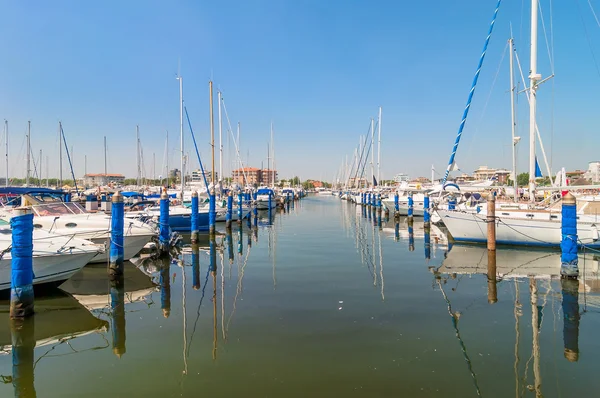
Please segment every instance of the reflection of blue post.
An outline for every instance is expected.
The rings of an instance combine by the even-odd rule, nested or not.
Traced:
[[[30,316],[34,313],[33,268],[33,215],[28,208],[18,208],[13,210],[13,216],[10,221],[12,231],[11,270],[10,318],[21,318]]]
[[[125,302],[124,283],[122,274],[111,281],[110,287],[111,309],[112,331],[112,351],[119,359],[126,351],[126,339],[125,308],[124,310]]]
[[[564,352],[565,358],[571,362],[574,362],[578,361],[579,352],[578,345],[578,340],[580,316],[579,310],[578,299],[579,282],[575,279],[569,278],[564,278],[561,280],[562,290],[562,305],[564,325],[563,328]]]
[[[161,303],[161,307],[163,314],[164,318],[169,318],[171,309],[170,276],[170,258],[166,256],[162,258],[162,266],[160,272],[159,279],[160,291]]]
[[[198,240],[199,228],[199,223],[198,208],[199,204],[198,197],[198,192],[193,190],[191,200],[191,242],[195,244]]]
[[[34,383],[34,349],[36,344],[35,333],[34,317],[23,319],[11,319],[10,321],[12,348],[12,381],[14,388],[14,397],[35,397],[36,393]]]
[[[238,220],[237,218],[238,223],[240,223],[242,222],[243,210],[243,199],[241,190],[239,190],[238,193]]]
[[[199,290],[201,286],[200,279],[200,275],[199,252],[199,246],[196,244],[192,244],[192,253],[191,257],[192,267],[192,284],[194,290]]]
[[[233,212],[233,200],[232,193],[230,190],[227,197],[227,203],[226,224],[226,228],[229,229],[231,228],[231,224]]]
[[[159,241],[159,247],[161,252],[166,254],[169,250],[169,242],[170,238],[169,227],[169,198],[166,191],[161,194],[160,203],[160,211],[159,224],[160,228]]]
[[[397,241],[399,240],[399,223],[397,220],[395,223],[395,232],[394,236],[396,242]]]
[[[229,263],[233,265],[234,259],[233,240],[231,232],[231,230],[230,229],[226,231],[226,236],[228,253]]]
[[[253,224],[254,228],[257,228],[258,224],[258,210],[255,203],[252,211],[254,216],[253,220]]]
[[[214,236],[211,236],[210,239],[209,247],[210,253],[210,258],[209,269],[213,276],[216,271],[217,267],[216,254],[216,244]]]
[[[209,201],[210,199],[209,206],[209,234],[215,234],[216,226],[216,203],[215,190],[214,186],[211,185],[209,188]]]
[[[429,260],[431,257],[431,248],[430,231],[430,227],[429,223],[428,223],[424,225],[424,240],[425,258]]]
[[[109,274],[114,275],[123,275],[124,251],[124,209],[123,196],[117,191],[112,197],[111,228],[110,255],[109,270]]]
[[[411,217],[409,218],[408,219],[408,223],[409,243],[409,251],[414,251],[414,237],[413,222],[413,218]]]
[[[424,210],[424,223],[430,224],[430,215],[429,211],[430,205],[430,200],[429,195],[430,194],[426,193],[424,195],[423,208],[424,206],[423,212]]]
[[[380,211],[382,210],[381,194],[378,194],[377,197],[377,206]]]
[[[243,244],[242,240],[243,236],[242,226],[240,223],[238,231],[238,254],[241,255],[243,254]]]
[[[272,205],[272,191],[270,191],[268,197],[268,206],[269,210],[271,209]]]
[[[412,219],[413,215],[414,205],[413,197],[413,193],[411,191],[408,195],[408,214],[407,212],[408,217]]]
[[[382,216],[381,211],[378,211],[377,216],[377,226],[380,228],[382,228]]]
[[[578,248],[576,202],[576,198],[569,192],[563,197],[562,204],[562,219],[561,228],[562,232],[561,251],[561,275],[565,277],[577,277],[579,273],[578,270]]]

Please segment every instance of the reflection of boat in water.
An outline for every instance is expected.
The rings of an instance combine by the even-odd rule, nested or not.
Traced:
[[[71,295],[56,290],[54,296],[44,296],[36,297],[35,304],[35,313],[32,319],[35,323],[34,330],[34,336],[37,347],[52,344],[87,334],[97,330],[107,330],[108,322],[97,318]],[[3,326],[0,330],[0,354],[10,352],[12,343],[9,325],[9,301],[1,301],[0,306],[0,322]]]
[[[561,257],[560,252],[551,252],[538,250],[506,249],[496,249],[496,273],[503,278],[535,277],[539,279],[556,278],[560,277]],[[438,272],[448,274],[486,274],[488,263],[488,248],[478,246],[456,245],[448,252]],[[580,254],[579,264],[581,278],[594,280],[598,278],[599,257],[589,254]],[[584,261],[586,266],[582,267]]]
[[[397,222],[399,227],[397,231],[394,221],[392,220],[385,224],[382,229],[383,233],[388,236],[395,237],[397,232],[398,234],[397,239],[407,240],[410,239],[410,233],[408,219],[409,218],[403,217]],[[431,243],[438,246],[448,246],[448,238],[446,232],[436,225],[431,222],[429,231]],[[421,222],[413,222],[412,229],[412,238],[423,239],[425,238],[425,232],[424,223],[420,221]]]
[[[90,310],[99,309],[109,306],[110,300],[109,284],[107,275],[106,266],[87,266],[69,280],[62,284],[60,288],[69,293],[84,306]],[[129,261],[124,262],[124,277],[125,299],[126,303],[131,303],[143,300],[153,292],[157,290],[157,286],[148,275],[145,274]]]

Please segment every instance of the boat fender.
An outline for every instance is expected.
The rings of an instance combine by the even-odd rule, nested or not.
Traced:
[[[594,223],[594,225],[592,225],[592,231],[591,229],[592,234],[592,238],[594,242],[598,241],[599,237],[599,232],[597,227]]]

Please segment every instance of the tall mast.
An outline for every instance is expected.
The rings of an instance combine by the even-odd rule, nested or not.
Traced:
[[[272,165],[273,163],[272,172],[270,169],[269,173],[269,177],[272,179],[271,186],[275,186],[275,176],[274,172],[275,168],[274,150],[274,146],[273,142],[274,140],[273,133],[273,122],[271,121],[270,131],[271,135],[270,152],[272,159]]]
[[[177,79],[179,80],[180,102],[180,141],[181,163],[180,179],[181,181],[181,200],[183,200],[184,192],[184,183],[185,179],[184,164],[184,146],[183,123],[183,96],[182,81],[182,77],[178,75]]]
[[[214,128],[213,105],[213,85],[212,81],[209,81],[209,99],[210,121],[211,147],[212,166],[211,177],[213,187],[216,183],[215,178],[215,151]]]
[[[221,93],[222,92],[218,91],[218,112],[219,134],[219,171],[218,175],[220,180],[223,181],[223,156],[222,133],[222,125],[221,102]]]
[[[39,163],[39,171],[38,186],[42,186],[42,162],[43,158],[42,153],[42,149],[40,149]]]
[[[155,167],[156,165],[155,152],[153,152],[153,179],[155,182],[156,178],[156,169]]]
[[[375,150],[374,141],[374,118],[371,118],[371,179],[371,184],[373,183],[374,171],[374,148]]]
[[[8,129],[8,122],[9,121],[5,120],[5,151],[6,171],[6,177],[5,186],[8,187],[9,181],[9,150]]]
[[[381,126],[382,112],[382,108],[380,105],[379,109],[378,124],[378,149],[377,170],[377,175],[378,185],[380,182],[380,170],[381,150]]]
[[[87,175],[87,155],[84,155],[84,175]]]
[[[269,174],[270,166],[270,145],[268,141],[267,146],[267,171]],[[270,175],[268,175],[267,182],[267,184],[265,185],[269,186],[270,182]]]
[[[535,180],[536,162],[535,158],[536,132],[536,96],[538,85],[541,75],[537,73],[537,43],[538,21],[538,0],[531,0],[531,35],[530,70],[529,78],[530,82],[530,122],[529,127],[530,139],[529,192],[530,202],[535,202],[535,193],[536,185]]]
[[[46,156],[46,168],[47,172],[46,179],[46,187],[49,187],[49,171],[48,173],[49,167],[49,156]]]
[[[63,181],[62,171],[63,167],[62,166],[62,133],[61,135],[62,127],[61,123],[59,120],[58,132],[59,138],[58,136],[59,146],[59,182],[58,187],[62,187],[62,179]]]
[[[140,176],[141,172],[140,167],[140,150],[139,129],[139,125],[136,125],[136,163],[137,167],[136,178],[136,186],[139,187],[140,185]]]
[[[31,151],[30,140],[31,128],[30,130],[31,124],[30,120],[29,122],[28,120],[28,128],[26,148],[27,152],[26,160],[27,164],[26,175],[26,179],[25,186],[29,186],[30,175],[31,171],[30,166],[30,157]]]
[[[517,167],[516,150],[516,146],[520,139],[521,138],[516,136],[516,124],[515,101],[515,95],[514,72],[514,40],[512,37],[509,39],[510,53],[510,81],[511,89],[510,87],[511,99],[511,122],[512,144],[512,162],[513,180],[514,198],[514,202],[518,202],[518,196]]]
[[[431,179],[432,187],[435,183],[435,169],[433,164],[432,163],[431,170]]]
[[[104,136],[104,175],[106,182],[108,182],[107,167],[107,143],[106,136]]]

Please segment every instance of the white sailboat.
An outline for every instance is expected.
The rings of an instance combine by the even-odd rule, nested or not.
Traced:
[[[38,228],[34,228],[33,235],[33,268],[34,276],[33,281],[34,285],[49,283],[58,284],[68,279],[105,250],[104,246],[94,244],[89,241],[77,238],[74,233],[61,235],[48,232]],[[0,251],[4,254],[0,255],[0,291],[10,289],[11,283],[11,258],[10,248],[12,244],[12,230],[6,222],[0,229]]]
[[[562,240],[560,206],[541,206],[534,203],[535,199],[536,185],[535,181],[536,167],[535,147],[536,143],[536,104],[537,90],[540,84],[545,81],[537,71],[538,0],[531,0],[531,57],[529,97],[530,116],[529,129],[530,136],[529,191],[530,204],[526,206],[513,206],[517,208],[496,210],[496,240],[498,244],[517,245],[544,246],[558,247]],[[479,243],[486,242],[487,212],[486,205],[481,205],[478,212],[459,210],[448,210],[438,209],[437,213],[456,241]],[[600,220],[596,215],[582,214],[581,211],[578,215],[577,227],[580,243],[593,248],[600,248],[600,242],[598,238],[598,227]]]

